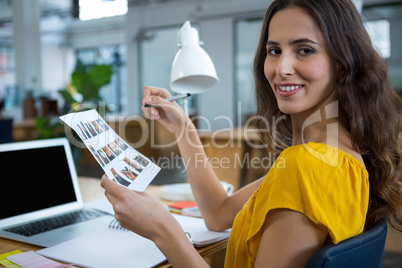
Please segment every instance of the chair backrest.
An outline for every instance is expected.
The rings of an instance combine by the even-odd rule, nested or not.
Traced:
[[[13,142],[12,131],[13,130],[12,125],[13,120],[11,119],[0,119],[0,143],[6,143]]]
[[[337,244],[332,244],[326,245],[315,253],[309,260],[305,267],[306,268],[331,268],[340,267],[344,268],[351,267],[379,268],[381,265],[386,237],[387,231],[387,226],[386,221],[382,221],[367,232],[343,241]]]

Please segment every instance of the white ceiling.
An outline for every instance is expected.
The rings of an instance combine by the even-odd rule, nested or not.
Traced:
[[[71,20],[71,13],[73,0],[40,0],[40,6],[43,18],[52,22],[52,27],[51,31],[57,31],[57,27],[61,24],[66,22],[66,20]],[[0,38],[8,34],[9,36],[11,29],[12,15],[11,6],[11,2],[17,0],[0,0]],[[128,5],[131,6],[152,4],[164,2],[175,1],[191,1],[189,0],[128,0]],[[376,5],[381,5],[391,3],[398,3],[402,4],[402,0],[363,0],[365,6]],[[210,1],[208,0],[192,0],[195,1]],[[65,30],[65,28],[61,27],[60,30]],[[102,0],[105,1],[114,1],[112,0]],[[213,1],[221,1],[219,0],[210,0]]]
[[[73,0],[40,0],[40,4],[41,10],[43,15],[47,15],[56,14],[61,15],[66,14],[70,14],[72,8],[72,4]],[[12,20],[11,2],[16,0],[0,0],[0,28],[3,21]],[[161,2],[176,1],[180,1],[178,0],[128,0],[128,4],[131,6],[136,5],[148,4]],[[363,0],[365,5],[373,5],[391,3],[402,3],[402,0]],[[111,0],[102,0],[105,1],[113,1]],[[182,1],[189,1],[187,0],[180,0]],[[216,0],[214,1],[220,1]]]

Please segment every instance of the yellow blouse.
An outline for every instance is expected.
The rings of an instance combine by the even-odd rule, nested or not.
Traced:
[[[246,203],[235,219],[229,239],[225,263],[225,267],[234,267],[245,268],[254,266],[260,239],[262,234],[261,229],[268,213],[271,209],[285,208],[304,213],[314,224],[326,226],[332,243],[337,243],[350,237],[355,236],[363,232],[369,199],[369,183],[367,170],[359,161],[348,154],[336,148],[320,143],[308,143],[287,148],[281,153],[257,190]]]

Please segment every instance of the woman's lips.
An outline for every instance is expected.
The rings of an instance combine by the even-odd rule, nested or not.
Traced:
[[[277,85],[277,92],[279,96],[285,97],[293,95],[297,93],[303,89],[304,87],[303,85],[297,84],[293,84],[291,85],[287,84],[285,85]]]

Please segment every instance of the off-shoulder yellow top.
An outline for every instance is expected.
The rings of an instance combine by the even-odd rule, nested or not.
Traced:
[[[270,210],[281,208],[286,208],[305,214],[313,223],[327,227],[331,242],[335,244],[343,240],[362,233],[364,228],[369,198],[369,186],[368,173],[364,166],[355,158],[341,150],[321,143],[308,143],[290,147],[284,150],[279,156],[259,187],[236,216],[229,239],[225,263],[225,267],[234,267],[245,268],[254,266],[260,239],[262,234],[261,230],[267,215]]]

